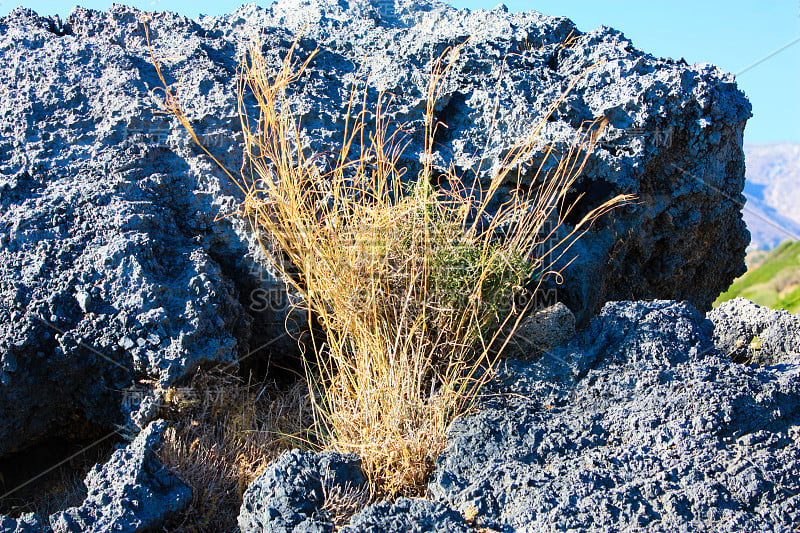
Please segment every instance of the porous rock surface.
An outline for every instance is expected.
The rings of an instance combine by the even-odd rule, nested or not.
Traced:
[[[361,471],[360,461],[356,456],[330,452],[313,453],[293,450],[284,453],[277,459],[249,485],[243,497],[243,501],[238,518],[239,530],[244,533],[334,533],[334,525],[327,521],[323,511],[327,495],[336,492],[341,494],[357,490],[363,486],[365,479]]]
[[[294,450],[284,453],[250,484],[244,495],[238,521],[241,533],[332,533],[337,530],[346,533],[468,533],[472,531],[460,514],[442,503],[418,498],[401,498],[393,502],[381,502],[364,508],[351,517],[348,524],[338,528],[331,521],[325,510],[333,500],[355,494],[364,489],[365,479],[361,471],[360,461],[356,456],[330,452],[304,452]]]
[[[714,347],[713,324],[686,302],[655,301],[609,303],[573,341],[533,362],[510,362],[503,371],[493,398],[474,414],[457,420],[450,428],[446,452],[440,457],[429,488],[432,496],[461,511],[475,507],[479,524],[504,532],[567,531],[793,531],[800,520],[800,361],[772,367],[738,364]]]
[[[0,515],[0,532],[7,533],[46,533],[51,531],[48,525],[43,522],[38,516],[33,513],[25,513],[16,519]]]
[[[137,412],[142,390],[125,391],[146,378],[165,386],[205,362],[234,362],[247,353],[253,332],[244,299],[251,274],[244,263],[252,248],[245,223],[233,217],[216,220],[235,205],[229,181],[220,179],[190,145],[169,132],[169,120],[156,113],[148,92],[159,82],[147,58],[138,11],[120,7],[107,14],[76,8],[64,27],[21,7],[0,21],[0,206],[0,455],[25,447],[45,435],[80,433],[81,421],[104,425],[123,423],[125,407]],[[216,116],[211,127],[232,132],[226,120],[234,117],[230,94],[205,93],[199,79],[183,88],[206,113]],[[197,56],[201,28],[180,16],[164,15],[160,33],[174,29],[173,53]],[[191,63],[194,74],[212,80],[219,70],[233,72],[233,58],[219,65],[208,57],[210,51]],[[267,339],[276,339],[283,329],[283,320],[266,334]],[[226,150],[234,151],[232,143],[217,150],[224,162]]]
[[[715,342],[719,350],[737,361],[770,365],[785,362],[800,362],[800,316],[784,311],[761,306],[743,298],[736,298],[726,302],[709,312],[707,316],[715,325]]]
[[[469,526],[458,512],[441,503],[419,498],[401,498],[392,503],[384,502],[369,506],[352,517],[349,525],[341,529],[342,533],[474,533],[474,529]]]
[[[726,351],[718,349],[720,330],[731,323],[730,314],[709,313],[710,321],[685,301],[611,302],[571,342],[549,351],[536,360],[509,360],[501,369],[485,401],[470,415],[456,420],[450,428],[445,452],[441,455],[428,488],[431,500],[405,499],[372,505],[357,513],[342,530],[351,533],[395,531],[491,531],[507,533],[550,531],[584,531],[588,532],[761,531],[791,532],[800,521],[800,359],[796,355],[770,367],[735,363]],[[321,471],[314,454],[290,453],[280,457],[250,489],[241,515],[248,517],[260,506],[258,525],[241,531],[329,531],[309,527],[306,521],[323,503],[316,493],[304,494],[305,487],[315,487]],[[765,349],[780,348],[779,338],[798,333],[786,328],[777,332]]]
[[[101,533],[109,532],[130,533],[154,530],[168,518],[174,518],[189,505],[192,495],[191,489],[160,463],[155,454],[167,425],[162,419],[151,423],[127,446],[115,452],[105,465],[97,465],[86,475],[85,484],[88,490],[88,495],[79,507],[70,508],[50,516],[50,524],[54,533]]]
[[[121,390],[147,379],[169,384],[205,362],[232,362],[269,342],[274,343],[251,358],[282,353],[293,341],[280,342],[286,310],[281,285],[265,266],[247,223],[232,215],[242,193],[188,138],[170,117],[156,112],[160,83],[149,57],[141,12],[118,4],[106,13],[76,8],[64,23],[19,7],[0,22],[0,455],[21,449],[50,433],[79,433],[84,421],[106,426],[131,420],[142,426],[153,416],[152,400],[130,406]],[[192,20],[170,13],[154,13],[149,21],[155,54],[162,59],[167,83],[178,92],[200,139],[229,169],[239,169],[241,146],[235,88],[237,63],[250,38],[261,35],[267,57],[276,66],[304,27],[296,58],[320,50],[301,81],[289,89],[309,156],[331,154],[341,136],[351,84],[359,74],[369,74],[369,102],[374,102],[380,87],[396,96],[388,115],[414,132],[421,128],[430,63],[447,48],[471,38],[455,65],[438,107],[437,168],[482,169],[481,179],[498,166],[512,144],[527,134],[574,79],[583,75],[543,128],[543,139],[564,151],[583,122],[604,117],[609,123],[573,195],[585,194],[570,221],[616,193],[636,194],[640,200],[602,219],[572,251],[579,258],[566,269],[558,294],[582,323],[611,298],[686,298],[702,309],[741,271],[748,238],[738,208],[743,182],[742,130],[751,108],[731,76],[713,67],[657,58],[636,49],[620,32],[604,27],[583,34],[569,20],[538,14],[457,10],[435,1],[283,0],[267,8],[246,5],[229,15]],[[415,176],[423,143],[417,135],[400,161]],[[529,187],[534,172],[525,170],[521,184]]]

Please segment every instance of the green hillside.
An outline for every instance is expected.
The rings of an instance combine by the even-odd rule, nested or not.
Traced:
[[[717,299],[715,306],[738,296],[746,298],[760,305],[776,309],[785,309],[793,313],[800,313],[800,242],[785,241],[780,246],[754,262],[746,274],[734,281],[730,288]]]

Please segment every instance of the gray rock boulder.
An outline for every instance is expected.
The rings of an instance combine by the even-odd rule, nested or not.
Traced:
[[[313,453],[294,450],[283,454],[252,482],[245,492],[238,520],[241,533],[334,533],[334,526],[325,515],[326,501],[329,495],[334,493],[341,494],[359,490],[365,482],[357,456],[330,452]]]
[[[167,425],[163,420],[150,423],[128,446],[116,451],[105,465],[97,465],[86,476],[85,483],[89,493],[81,505],[50,515],[50,525],[55,533],[125,532],[129,533],[153,530],[163,523],[165,519],[173,517],[187,508],[192,497],[191,489],[161,464],[155,454]]]
[[[739,365],[714,349],[712,324],[687,303],[656,301],[608,303],[598,317],[568,345],[550,352],[535,362],[509,362],[493,396],[477,413],[458,420],[450,427],[447,449],[440,458],[429,488],[432,496],[461,511],[474,507],[478,525],[509,532],[551,531],[791,531],[800,520],[800,364],[765,367]]]
[[[49,526],[43,522],[34,513],[27,513],[22,515],[17,520],[12,518],[0,515],[0,532],[7,533],[47,533],[51,531]]]
[[[142,391],[125,392],[144,378],[165,386],[206,362],[234,363],[248,352],[250,340],[258,341],[245,308],[247,285],[257,266],[247,225],[234,218],[214,219],[234,209],[233,185],[219,179],[188,143],[164,133],[170,122],[155,113],[148,92],[158,81],[147,59],[137,12],[124,8],[104,14],[76,8],[64,28],[22,7],[0,21],[1,116],[0,121],[0,277],[0,455],[28,446],[47,434],[81,435],[82,425],[123,423],[126,406],[136,412]],[[200,28],[182,17],[166,15],[160,20],[180,30],[174,43],[191,57],[197,45],[188,36]],[[212,95],[208,109],[219,117],[212,127],[221,128],[225,117],[235,118],[231,93],[228,107]],[[274,340],[283,329],[283,320],[276,320],[273,329],[261,337]],[[212,79],[220,67],[206,57],[204,75]],[[264,271],[264,286],[269,287],[269,272]]]
[[[350,525],[341,529],[342,533],[472,533],[476,531],[468,525],[460,514],[441,503],[419,498],[401,498],[392,503],[384,502],[368,507],[352,517]]]
[[[170,384],[203,364],[282,356],[295,342],[283,335],[288,300],[280,283],[265,264],[247,223],[234,216],[242,192],[197,148],[171,118],[157,112],[157,79],[146,44],[140,11],[119,5],[104,13],[76,8],[63,24],[20,7],[0,20],[0,330],[0,455],[21,449],[50,433],[79,434],[85,424],[146,423],[153,410],[128,403],[120,391],[147,379]],[[438,168],[479,169],[483,180],[577,76],[585,74],[544,127],[543,139],[564,151],[583,122],[604,117],[610,123],[571,198],[583,197],[569,221],[616,193],[635,193],[640,201],[603,218],[572,251],[579,258],[563,271],[565,283],[554,289],[582,324],[608,300],[651,297],[687,299],[704,310],[742,270],[747,236],[738,206],[743,183],[742,131],[751,109],[732,77],[711,66],[659,59],[636,49],[621,33],[605,27],[582,34],[569,20],[538,14],[457,10],[437,1],[283,0],[267,8],[246,5],[229,15],[193,21],[170,13],[154,13],[150,25],[156,56],[164,58],[166,81],[176,87],[199,136],[225,166],[239,169],[241,146],[235,91],[237,60],[252,35],[263,35],[265,52],[276,65],[304,27],[297,57],[321,50],[304,77],[290,91],[309,156],[330,154],[341,137],[350,85],[359,72],[370,74],[369,102],[375,102],[378,87],[396,95],[390,118],[413,129],[421,126],[431,59],[471,35],[437,108],[437,119],[447,125],[436,138]],[[420,164],[421,141],[413,141],[400,162],[413,177]],[[532,172],[523,172],[522,186],[534,186]]]
[[[283,454],[252,482],[245,493],[238,520],[241,533],[332,533],[337,530],[346,533],[394,533],[417,532],[466,533],[472,531],[459,513],[438,502],[416,498],[401,498],[394,502],[383,502],[365,507],[368,497],[358,457],[331,452],[304,452],[294,450]]]
[[[557,300],[567,304],[583,324],[609,300],[664,298],[688,300],[704,311],[743,269],[748,236],[740,211],[743,203],[744,167],[742,132],[751,107],[732,77],[713,67],[659,59],[638,50],[620,32],[604,27],[584,34],[565,18],[548,17],[534,12],[510,13],[501,6],[491,11],[458,10],[432,0],[387,2],[316,0],[285,0],[265,9],[247,5],[232,15],[216,19],[213,29],[233,35],[257,21],[258,27],[281,28],[294,33],[302,28],[309,40],[300,53],[321,45],[321,52],[292,96],[305,127],[302,135],[310,153],[325,154],[340,136],[347,86],[337,83],[332,74],[351,81],[360,67],[370,75],[370,83],[395,95],[397,108],[390,116],[412,127],[421,125],[429,64],[447,47],[471,39],[458,60],[438,106],[436,118],[448,127],[440,130],[436,163],[442,171],[452,166],[467,180],[478,167],[481,180],[497,169],[512,144],[526,135],[573,80],[585,74],[543,128],[542,138],[563,152],[574,139],[580,125],[602,117],[610,123],[571,198],[583,198],[568,219],[571,224],[595,205],[619,193],[635,194],[640,201],[602,219],[564,259],[578,258],[563,271],[565,283],[557,288]],[[414,176],[419,165],[422,143],[413,138],[402,162]],[[532,171],[523,172],[522,186],[536,185]],[[279,58],[281,47],[267,36],[270,53]]]
[[[724,303],[707,314],[707,318],[714,323],[714,338],[718,349],[736,361],[760,364],[778,364],[782,362],[800,363],[800,316],[758,305],[743,298],[735,298]]]

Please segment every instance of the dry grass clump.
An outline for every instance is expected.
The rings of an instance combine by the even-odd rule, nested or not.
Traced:
[[[237,181],[246,195],[243,211],[285,261],[275,260],[285,278],[302,297],[311,328],[321,327],[327,339],[307,354],[306,374],[312,393],[315,432],[323,446],[360,455],[370,485],[379,496],[412,495],[420,492],[443,447],[448,424],[472,405],[529,304],[513,305],[528,280],[541,281],[591,222],[628,197],[617,197],[589,212],[572,230],[560,229],[562,220],[573,210],[566,196],[584,165],[603,123],[591,124],[566,155],[544,148],[538,137],[547,117],[532,129],[529,136],[512,147],[488,183],[463,179],[453,171],[434,168],[436,122],[434,109],[460,46],[449,50],[432,66],[423,131],[416,132],[424,144],[420,171],[412,176],[399,163],[409,140],[402,127],[386,118],[392,96],[381,92],[376,103],[369,106],[364,81],[354,83],[346,114],[343,139],[337,153],[311,156],[303,150],[301,128],[287,96],[287,86],[299,81],[315,54],[302,61],[294,60],[294,46],[276,69],[270,66],[255,43],[242,63],[239,102],[246,145],[244,166],[250,174]],[[164,104],[197,139],[175,96],[164,82]],[[249,121],[245,102],[254,99],[258,120]],[[543,163],[556,160],[550,172],[542,172]]]
[[[189,386],[167,390],[164,399],[163,415],[174,423],[167,431],[158,454],[161,461],[193,489],[193,498],[188,510],[170,530],[193,532],[234,530],[244,491],[265,466],[285,450],[304,446],[312,420],[307,389],[301,381],[285,391],[272,384],[249,384],[234,376],[200,372]]]
[[[298,80],[314,55],[297,63],[291,50],[278,70],[269,69],[258,45],[251,47],[243,68],[240,101],[249,93],[258,104],[259,118],[253,127],[242,112],[247,163],[260,180],[248,189],[246,212],[288,258],[294,270],[283,270],[328,338],[324,345],[315,347],[316,364],[309,367],[308,380],[314,385],[317,428],[329,447],[359,454],[371,484],[380,495],[413,494],[421,489],[443,445],[446,427],[473,402],[507,340],[500,335],[509,322],[518,321],[525,309],[514,308],[513,301],[528,279],[545,275],[556,258],[587,224],[625,198],[615,198],[589,213],[565,239],[553,239],[561,220],[571,209],[564,198],[586,161],[589,136],[562,157],[554,172],[537,177],[540,187],[526,190],[521,185],[524,170],[541,148],[537,143],[541,123],[527,139],[512,148],[486,188],[468,186],[451,170],[443,176],[433,167],[435,130],[434,107],[459,48],[452,49],[433,68],[428,93],[422,171],[410,177],[398,163],[408,139],[385,116],[391,97],[381,93],[374,108],[368,109],[365,89],[353,88],[341,149],[321,168],[317,160],[307,158],[300,143],[300,126],[287,99],[286,86]],[[431,186],[433,178],[447,182],[446,193]],[[517,185],[502,200],[500,190],[509,183]]]

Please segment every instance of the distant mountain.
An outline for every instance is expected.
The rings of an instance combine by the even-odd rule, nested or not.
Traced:
[[[766,144],[745,144],[746,182],[744,191],[747,201],[744,210],[744,218],[752,237],[750,249],[772,249],[785,239],[800,240],[800,143],[768,143]]]
[[[751,235],[751,242],[747,250],[771,250],[787,239],[794,240],[800,240],[800,223],[779,213],[775,208],[758,200],[756,195],[750,193],[746,185],[745,194],[747,201],[744,212],[744,218]]]

